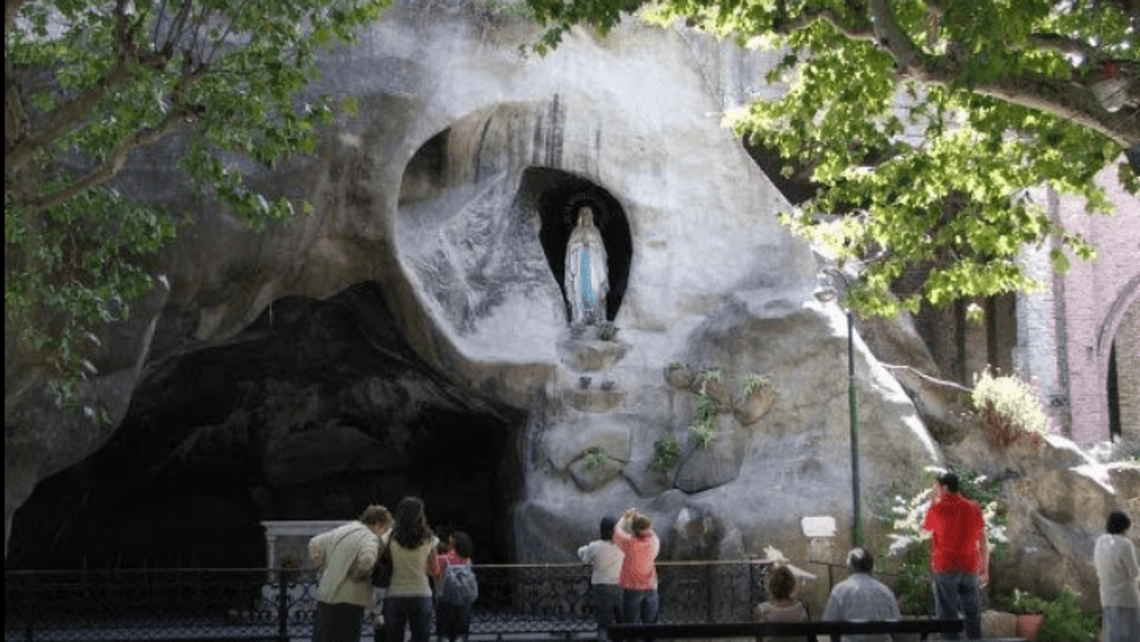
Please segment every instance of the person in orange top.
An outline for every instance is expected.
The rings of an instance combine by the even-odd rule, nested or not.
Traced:
[[[936,612],[940,619],[957,619],[960,611],[964,615],[967,638],[971,640],[981,640],[980,605],[980,590],[988,581],[988,550],[983,512],[978,504],[960,495],[958,476],[952,472],[944,472],[938,479],[934,487],[934,497],[921,529],[931,534],[931,562],[933,574]],[[958,634],[943,633],[944,640],[958,640]]]
[[[631,508],[623,514],[614,530],[613,541],[623,553],[624,557],[619,575],[619,585],[623,591],[624,623],[656,623],[659,609],[658,587],[655,561],[660,549],[659,539],[652,529],[652,522],[648,517]]]

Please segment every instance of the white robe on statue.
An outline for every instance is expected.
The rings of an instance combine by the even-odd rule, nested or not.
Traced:
[[[600,231],[593,223],[593,212],[588,208],[581,208],[578,221],[569,239],[565,261],[564,284],[570,311],[571,324],[603,324],[606,320],[606,298],[608,291],[607,255]]]

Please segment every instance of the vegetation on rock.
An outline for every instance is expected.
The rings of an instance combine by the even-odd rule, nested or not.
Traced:
[[[712,399],[703,393],[698,393],[694,401],[694,419],[689,428],[690,434],[695,442],[702,447],[707,447],[715,440],[719,433],[719,427],[717,418],[718,412],[718,404]]]
[[[1023,441],[1037,447],[1043,443],[1047,424],[1047,418],[1036,395],[1030,386],[1018,377],[994,375],[987,368],[977,376],[971,397],[981,423],[992,446],[1000,450],[1004,450],[1014,444]]]
[[[673,468],[676,464],[680,454],[680,445],[676,438],[671,434],[667,434],[655,442],[654,447],[654,455],[651,464],[658,471],[665,472]]]
[[[742,378],[740,384],[741,390],[744,394],[749,395],[763,389],[767,386],[771,384],[771,377],[768,375],[762,375],[750,373]]]

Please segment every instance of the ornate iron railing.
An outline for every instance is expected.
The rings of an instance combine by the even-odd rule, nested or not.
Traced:
[[[310,571],[268,569],[125,569],[96,571],[13,571],[5,573],[5,641],[150,640],[308,640],[311,634],[315,610],[315,578]],[[481,595],[475,605],[471,631],[474,638],[591,636],[596,632],[589,605],[590,569],[576,564],[543,565],[476,565]],[[764,578],[768,567],[759,561],[658,563],[662,622],[685,623],[740,621],[748,619],[751,607],[764,598]],[[362,621],[362,632],[371,633],[369,617]]]

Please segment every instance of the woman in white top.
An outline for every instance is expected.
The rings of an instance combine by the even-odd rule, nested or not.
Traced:
[[[623,552],[612,542],[613,533],[617,520],[611,517],[604,517],[600,523],[600,532],[601,538],[579,548],[578,555],[584,564],[592,565],[591,592],[591,606],[597,626],[597,637],[599,642],[607,642],[608,638],[607,628],[611,625],[622,620],[623,592],[619,584],[619,576],[624,556]]]
[[[1103,618],[1104,642],[1134,642],[1140,639],[1140,590],[1137,585],[1140,580],[1140,568],[1138,564],[1134,544],[1124,534],[1130,527],[1131,521],[1123,511],[1112,511],[1107,519],[1106,534],[1099,536],[1094,545],[1094,564],[1098,576]]]
[[[433,609],[432,591],[428,575],[438,577],[438,566],[436,548],[438,541],[428,526],[422,500],[412,497],[404,497],[397,506],[394,514],[395,523],[387,547],[393,562],[392,580],[386,594],[383,609],[387,642],[404,642],[405,625],[410,626],[412,642],[428,642]]]

